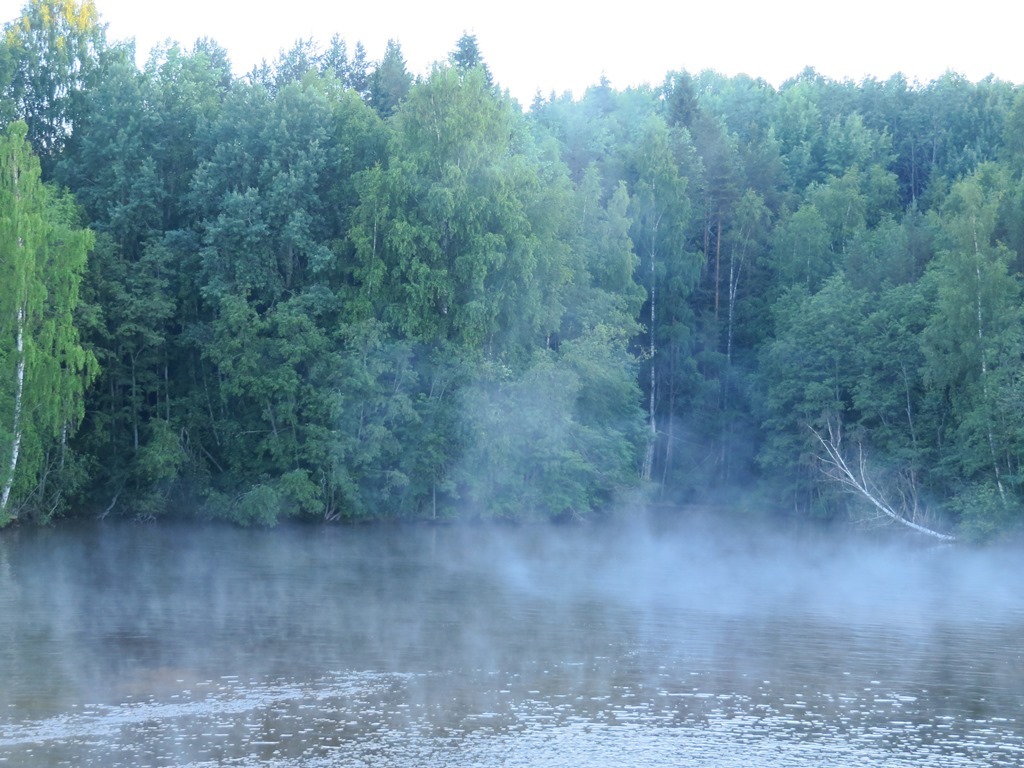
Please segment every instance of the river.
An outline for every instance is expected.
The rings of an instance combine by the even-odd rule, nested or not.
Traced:
[[[1024,763],[1024,570],[1019,549],[929,545],[864,537],[779,535],[753,526],[730,531],[711,525],[562,527],[295,527],[265,531],[201,526],[70,523],[51,528],[0,531],[0,766],[520,766],[714,766],[718,768],[856,766],[1019,766]]]

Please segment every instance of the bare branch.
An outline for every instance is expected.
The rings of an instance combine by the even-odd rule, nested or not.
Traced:
[[[841,428],[830,421],[827,423],[828,437],[809,427],[825,453],[819,459],[822,465],[822,472],[847,490],[867,501],[876,509],[890,519],[921,533],[945,541],[954,541],[955,537],[923,526],[903,514],[886,500],[884,494],[871,479],[862,445],[858,442],[855,463],[852,467],[841,447]],[[914,503],[914,511],[916,514],[916,497]]]

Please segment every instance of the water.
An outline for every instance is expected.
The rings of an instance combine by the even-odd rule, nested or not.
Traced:
[[[1024,760],[1024,584],[1019,552],[827,539],[793,541],[781,536],[686,526],[672,529],[303,528],[267,531],[83,523],[50,530],[6,530],[0,533],[0,766],[682,766],[818,768],[822,766],[1020,766]]]

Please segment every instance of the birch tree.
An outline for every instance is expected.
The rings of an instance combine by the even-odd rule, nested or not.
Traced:
[[[25,121],[34,151],[41,156],[50,172],[72,133],[77,120],[78,100],[97,73],[98,54],[106,47],[104,27],[93,0],[28,0],[19,17],[4,26],[0,47],[0,115],[9,120],[12,116]]]
[[[1020,350],[1024,320],[1020,303],[1020,285],[1010,271],[1016,255],[998,241],[997,216],[1006,185],[999,168],[989,165],[954,185],[944,205],[941,236],[944,242],[927,276],[934,288],[934,311],[923,338],[926,380],[931,397],[951,416],[943,444],[944,459],[967,479],[993,481],[1002,504],[1009,504],[1009,485],[1015,484],[1022,450],[1018,437],[1020,420],[1014,408],[1005,405],[1022,373]]]
[[[919,502],[915,492],[898,491],[900,500],[896,502],[890,501],[885,491],[877,481],[868,464],[863,445],[858,443],[852,457],[848,457],[842,442],[842,431],[840,423],[828,420],[826,433],[811,429],[812,434],[821,447],[822,453],[818,456],[819,466],[823,474],[844,489],[867,503],[885,518],[917,532],[944,541],[955,541],[955,536],[941,532],[917,522],[919,514]]]
[[[633,242],[643,274],[648,297],[642,317],[646,323],[647,393],[649,440],[641,471],[641,479],[652,480],[654,467],[658,462],[659,418],[664,412],[673,413],[678,392],[680,360],[688,357],[687,342],[692,335],[693,321],[691,311],[686,302],[696,283],[701,260],[685,250],[685,234],[691,211],[690,201],[686,194],[687,178],[681,175],[678,156],[689,149],[684,135],[676,143],[666,124],[660,118],[650,118],[634,159],[636,179],[632,191]],[[666,433],[661,468],[671,467],[672,436]]]
[[[18,516],[19,502],[31,493],[54,443],[63,451],[72,430],[83,415],[83,393],[95,370],[94,357],[81,346],[72,314],[78,302],[78,289],[93,239],[91,232],[74,226],[71,205],[41,184],[39,162],[26,142],[27,125],[18,121],[0,139],[0,381],[0,520],[0,525]]]

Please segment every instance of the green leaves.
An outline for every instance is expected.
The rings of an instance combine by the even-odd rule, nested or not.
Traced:
[[[387,118],[395,113],[408,94],[413,80],[412,76],[408,73],[399,42],[389,39],[383,58],[369,78],[369,102],[382,118]]]
[[[1005,188],[1005,180],[991,168],[983,168],[979,173],[954,185],[947,199],[942,224],[943,248],[931,266],[928,278],[934,292],[934,311],[924,334],[925,368],[930,395],[945,402],[954,419],[950,427],[956,442],[947,448],[946,461],[955,461],[968,479],[982,478],[1000,485],[1003,475],[1017,476],[1024,446],[1020,442],[1020,419],[1016,411],[1003,408],[1019,385],[1022,369],[1021,349],[1022,333],[1021,287],[1009,271],[1012,254],[994,239],[998,205]]]
[[[510,104],[487,88],[482,71],[472,70],[462,75],[453,69],[438,67],[428,79],[416,85],[396,118],[390,165],[368,171],[359,183],[364,193],[349,236],[356,249],[360,302],[368,298],[381,318],[405,337],[429,343],[445,340],[494,355],[514,354],[539,342],[557,326],[559,295],[567,277],[559,264],[566,250],[559,242],[562,208],[553,198],[570,192],[562,179],[548,178],[536,159]]]
[[[0,140],[0,381],[0,525],[21,514],[20,505],[36,492],[52,451],[64,452],[68,438],[83,418],[85,389],[97,371],[95,357],[81,346],[74,316],[87,254],[93,243],[93,233],[76,226],[73,203],[42,185],[38,160],[32,155],[26,139],[28,127],[21,122],[12,124]],[[45,514],[43,510],[28,508],[26,514]]]
[[[873,452],[876,468],[903,476],[903,491],[917,498],[922,484],[948,498],[960,498],[948,508],[961,514],[971,536],[1008,524],[1012,493],[1019,488],[1022,431],[1018,405],[1022,377],[1020,284],[1008,271],[1013,254],[995,239],[999,213],[1007,179],[994,167],[983,165],[976,174],[953,185],[941,212],[932,221],[940,248],[919,280],[911,249],[916,223],[901,227],[891,222],[854,236],[846,263],[848,275],[840,271],[813,292],[793,289],[776,300],[776,336],[763,350],[760,374],[767,385],[764,403],[768,438],[760,456],[768,468],[800,462],[808,448],[800,423],[818,427],[825,421],[844,424]],[[992,499],[999,498],[997,513],[993,511]]]
[[[0,79],[5,111],[13,107],[12,114],[3,115],[5,123],[12,119],[21,119],[28,127],[27,137],[39,155],[45,159],[48,172],[63,149],[78,116],[78,101],[84,90],[91,85],[97,70],[97,57],[105,46],[105,35],[93,0],[29,0],[18,19],[4,26],[3,53],[0,57]]]

